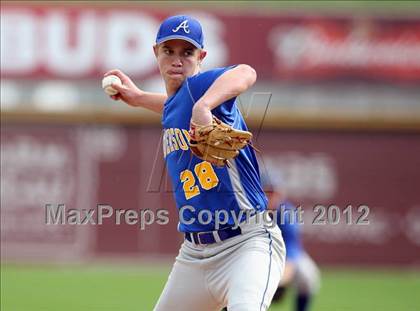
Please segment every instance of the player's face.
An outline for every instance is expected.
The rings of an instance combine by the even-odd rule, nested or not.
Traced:
[[[165,82],[168,91],[176,91],[187,77],[191,76],[199,72],[200,64],[206,55],[205,51],[198,49],[193,45],[187,41],[175,39],[164,42],[154,47],[154,51],[156,56],[160,72]]]

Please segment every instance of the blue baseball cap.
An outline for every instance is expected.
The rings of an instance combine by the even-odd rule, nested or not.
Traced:
[[[185,15],[179,15],[175,16],[172,16],[163,21],[158,31],[156,39],[156,45],[166,41],[175,39],[179,39],[184,40],[189,42],[198,48],[203,48],[203,33],[202,28],[199,22],[195,19],[189,16]]]

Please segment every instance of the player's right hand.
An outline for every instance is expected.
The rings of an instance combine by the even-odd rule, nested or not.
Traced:
[[[118,94],[109,96],[114,100],[122,100],[127,104],[135,107],[139,106],[138,99],[144,92],[137,87],[128,76],[121,71],[117,69],[113,69],[105,73],[104,76],[105,77],[109,75],[115,75],[119,77],[122,83],[121,85],[113,83],[111,87],[118,91]]]

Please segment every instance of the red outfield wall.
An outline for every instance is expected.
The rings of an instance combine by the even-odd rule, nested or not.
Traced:
[[[156,254],[175,255],[183,236],[176,232],[177,216],[170,191],[162,177],[162,160],[161,131],[156,127],[140,127],[6,124],[2,126],[1,143],[1,233],[2,257],[9,259],[76,260],[108,255],[134,256]],[[393,133],[389,132],[282,130],[268,130],[261,132],[257,144],[262,151],[261,169],[270,171],[282,179],[291,199],[304,210],[304,243],[308,250],[321,264],[418,265],[420,246],[420,170],[420,133],[409,132]],[[46,225],[45,204],[66,204],[67,209],[94,209],[99,204],[109,205],[115,209],[153,210],[168,208],[170,221],[167,225],[153,224],[140,231],[139,222],[130,226],[123,220],[120,225],[115,224],[115,217],[105,219],[102,225]],[[314,207],[317,203],[327,207],[335,204],[341,212],[341,217],[337,224],[314,225]],[[355,224],[365,211],[356,210],[361,204],[369,207],[368,224]],[[352,205],[352,219],[342,212],[347,205]],[[327,215],[317,220],[332,220]]]

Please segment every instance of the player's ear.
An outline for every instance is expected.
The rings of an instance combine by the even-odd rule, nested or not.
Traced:
[[[200,50],[199,53],[199,62],[201,63],[203,61],[207,54],[207,51],[203,50]]]
[[[153,46],[153,50],[156,58],[158,55],[158,44],[156,44]]]

